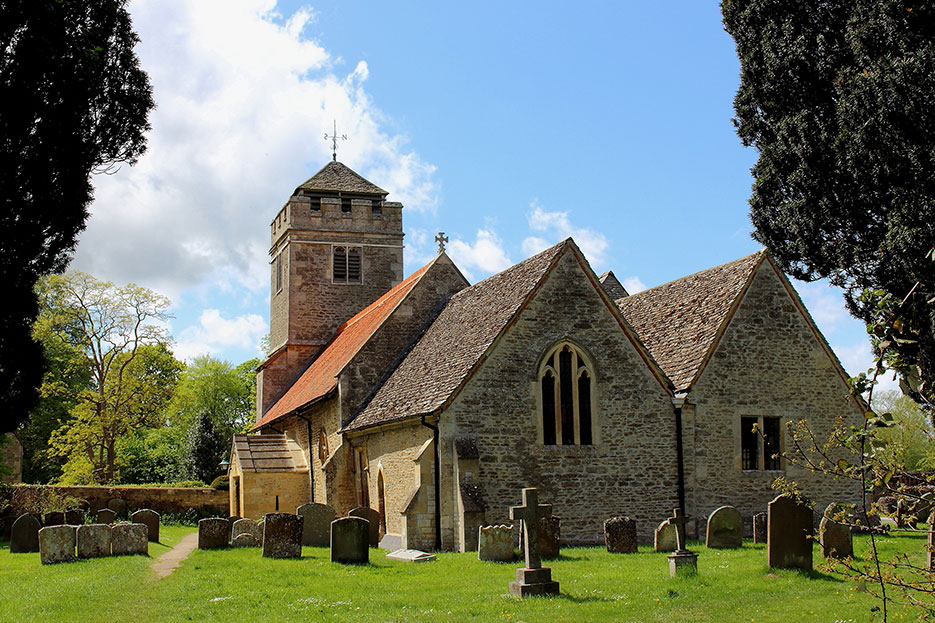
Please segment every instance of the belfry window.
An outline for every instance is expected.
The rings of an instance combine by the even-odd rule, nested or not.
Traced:
[[[333,283],[361,283],[361,247],[355,247],[335,246],[333,249]]]
[[[593,441],[592,408],[592,383],[593,373],[583,355],[575,347],[568,343],[562,343],[553,349],[544,360],[539,373],[539,384],[541,403],[542,441],[544,445],[591,445]]]
[[[274,262],[275,278],[275,290],[277,294],[282,291],[283,287],[282,268],[282,253],[278,253],[276,257]]]

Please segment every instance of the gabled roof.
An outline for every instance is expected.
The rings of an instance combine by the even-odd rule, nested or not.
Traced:
[[[233,448],[242,471],[247,472],[302,472],[308,469],[303,452],[296,442],[283,435],[254,435],[234,434],[233,439]]]
[[[387,195],[386,191],[373,184],[340,162],[332,161],[296,189],[296,195],[301,190],[317,192],[342,192],[351,193]]]
[[[472,371],[482,360],[490,347],[514,317],[566,247],[574,243],[569,239],[453,295],[435,320],[425,331],[414,346],[362,410],[345,426],[344,430],[355,430],[431,413],[451,400]]]
[[[763,250],[751,255],[617,300],[616,304],[654,358],[679,391],[686,390],[695,380],[736,304],[749,284],[756,269],[766,256]]]
[[[308,367],[278,401],[271,406],[252,429],[257,430],[327,395],[336,389],[338,375],[416,285],[422,276],[437,260],[438,256],[339,327],[334,337],[318,354]]]
[[[598,277],[598,279],[605,291],[613,301],[630,295],[616,277],[612,271],[607,271]]]

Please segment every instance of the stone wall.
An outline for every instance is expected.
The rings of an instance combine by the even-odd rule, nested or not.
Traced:
[[[85,501],[89,508],[94,511],[105,508],[110,500],[117,498],[123,499],[131,510],[147,508],[163,513],[181,514],[192,509],[201,514],[214,514],[218,516],[227,516],[228,508],[228,491],[211,488],[170,488],[148,487],[28,485],[21,485],[16,488],[37,495],[41,489],[49,489],[63,496],[70,497]]]
[[[230,514],[258,520],[268,513],[280,512],[295,513],[297,508],[309,502],[309,481],[307,472],[246,472],[241,475],[242,509],[230,508]]]
[[[740,418],[744,416],[779,416],[783,423],[783,450],[791,450],[789,434],[785,430],[785,423],[806,419],[822,441],[826,440],[836,418],[841,417],[849,424],[862,421],[861,412],[836,367],[770,263],[766,260],[760,266],[709,362],[687,398],[684,421],[688,514],[697,518],[705,517],[718,506],[730,504],[740,510],[748,524],[753,513],[766,511],[767,503],[778,494],[770,487],[779,474],[797,481],[821,509],[831,501],[857,501],[859,488],[847,480],[836,480],[810,472],[785,460],[780,471],[741,470]]]

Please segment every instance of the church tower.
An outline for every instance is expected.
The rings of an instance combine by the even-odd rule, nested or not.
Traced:
[[[340,162],[332,161],[296,189],[271,223],[270,357],[261,365],[258,377],[257,406],[259,418],[305,367],[311,357],[333,337],[338,327],[401,281],[403,268],[402,203],[386,201],[387,192],[368,181]]]

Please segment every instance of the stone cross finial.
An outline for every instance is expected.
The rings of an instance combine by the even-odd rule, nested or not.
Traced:
[[[449,241],[448,237],[444,236],[444,232],[439,232],[437,236],[433,239],[438,243],[438,249],[439,255],[445,251],[445,244]]]
[[[685,519],[684,514],[680,509],[676,508],[674,511],[674,515],[669,521],[676,526],[676,553],[679,553],[687,551],[685,544]]]
[[[336,131],[336,120],[334,120],[334,131],[333,135],[324,134],[324,140],[331,140],[333,144],[333,161],[337,161],[336,160],[337,141],[339,138],[343,140],[347,140],[347,135],[343,134],[339,136]]]
[[[525,564],[527,569],[538,569],[542,567],[538,540],[539,524],[540,518],[551,516],[552,504],[538,504],[537,488],[524,488],[522,492],[523,506],[510,507],[510,520],[522,520],[524,524],[524,538]]]

